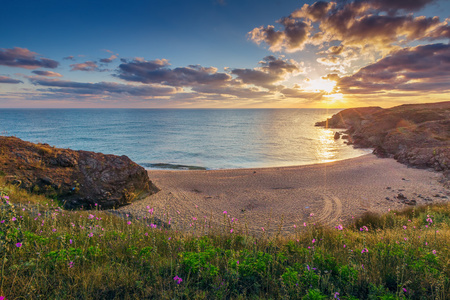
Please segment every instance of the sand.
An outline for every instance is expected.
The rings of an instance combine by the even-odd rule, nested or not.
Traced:
[[[388,209],[401,209],[408,206],[395,198],[400,192],[409,199],[415,199],[418,205],[449,201],[450,191],[442,186],[438,181],[440,174],[433,171],[410,168],[391,159],[383,159],[369,153],[360,157],[329,163],[288,167],[195,171],[148,171],[150,178],[162,191],[118,210],[124,213],[131,213],[135,216],[148,216],[147,206],[154,208],[155,215],[167,222],[170,218],[172,227],[179,229],[192,229],[191,225],[197,226],[206,220],[216,226],[235,217],[251,233],[272,232],[292,233],[295,226],[300,227],[305,223],[321,223],[327,226],[335,226],[346,223],[368,211],[382,213],[388,212]]]

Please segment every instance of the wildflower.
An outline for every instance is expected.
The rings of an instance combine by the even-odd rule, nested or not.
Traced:
[[[361,252],[362,253],[369,252],[367,248],[363,248]]]
[[[316,241],[316,239],[314,239],[313,238],[312,243],[315,243]]]
[[[73,266],[73,261],[69,262],[69,268],[72,268]]]
[[[191,218],[195,221],[198,219],[195,217]]]
[[[233,233],[233,229],[232,230],[231,228],[230,233]]]
[[[261,227],[262,231],[265,232],[265,231],[264,227]]]
[[[307,267],[308,271],[310,271],[310,266],[308,264]]]
[[[334,295],[334,298],[339,300],[338,296],[340,295],[337,291]]]
[[[23,244],[19,242],[15,244],[16,246],[16,247],[20,248],[22,245]]]
[[[18,220],[14,217],[13,216],[11,220],[14,221]]]
[[[364,226],[360,228],[360,231],[368,231],[368,227],[366,226]]]
[[[437,251],[435,250],[433,250],[432,253],[436,256]]]
[[[71,240],[70,238],[69,243],[72,244],[73,242],[72,238]]]
[[[93,219],[95,216],[91,214],[89,214],[88,219]]]
[[[51,230],[54,232],[56,232],[56,229],[54,228]]]
[[[147,232],[143,235],[148,236],[148,233]]]
[[[93,237],[93,233],[92,232],[88,234],[89,237]]]
[[[178,277],[180,276],[176,276],[172,279],[178,284],[179,284],[183,281],[182,278]]]
[[[131,221],[128,221],[127,224],[130,225],[131,223]]]
[[[431,218],[427,218],[426,221],[430,223],[430,224],[434,222],[433,221]]]
[[[403,288],[403,290],[406,294],[407,293],[407,289],[405,288]]]
[[[303,225],[305,228],[307,226],[306,222],[304,222]]]
[[[406,230],[407,228],[407,226],[403,226],[403,229]]]
[[[310,217],[313,217],[314,215],[314,213],[310,213]]]
[[[227,214],[227,211],[223,211],[223,214]]]
[[[240,262],[239,263],[239,259],[236,263],[238,266]]]
[[[343,230],[343,227],[340,223],[337,227],[338,230]]]
[[[346,245],[344,243],[343,247],[346,248]]]
[[[404,240],[407,241],[407,238],[405,236]]]
[[[293,227],[294,225],[294,228],[298,228],[297,227],[294,223]]]
[[[0,223],[4,223],[6,221],[4,220],[3,219]]]

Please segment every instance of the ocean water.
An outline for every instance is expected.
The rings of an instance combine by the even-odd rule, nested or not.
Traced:
[[[300,165],[327,162],[359,156],[368,153],[369,149],[354,149],[346,144],[340,139],[336,141],[333,138],[334,131],[314,126],[315,122],[324,120],[340,110],[312,109],[202,109],[194,110],[172,109],[0,109],[0,134],[17,137],[27,141],[45,143],[58,147],[99,152],[107,154],[126,155],[139,164],[147,168],[162,168],[187,169],[196,167],[210,169],[267,167]]]

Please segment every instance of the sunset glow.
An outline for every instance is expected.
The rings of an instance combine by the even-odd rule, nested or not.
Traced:
[[[0,108],[14,107],[61,108],[73,107],[172,108],[208,108],[347,107],[376,105],[386,107],[402,104],[444,101],[450,97],[450,47],[449,2],[445,0],[386,1],[382,0],[356,1],[242,1],[221,0],[191,3],[176,0],[169,3],[158,1],[115,1],[114,5],[108,2],[106,11],[103,1],[89,2],[85,0],[73,3],[51,0],[44,3],[32,1],[8,1],[0,12],[0,26],[8,29],[3,32],[0,48]],[[85,14],[87,5],[91,13]]]

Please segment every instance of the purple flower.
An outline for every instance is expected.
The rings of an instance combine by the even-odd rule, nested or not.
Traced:
[[[403,288],[403,290],[406,294],[408,292],[406,288]]]
[[[14,221],[18,220],[14,217],[13,216],[11,220]]]
[[[127,224],[130,225],[131,223],[131,221],[128,221]]]
[[[179,284],[183,281],[182,278],[178,277],[180,276],[176,276],[172,279],[178,284]]]
[[[71,243],[73,242],[71,238],[69,241],[70,244],[73,244]]]
[[[361,252],[362,253],[368,252],[370,251],[366,248],[363,248]]]
[[[434,250],[432,252],[435,256],[437,252],[438,251]]]
[[[19,242],[15,244],[16,246],[16,247],[20,248],[22,245],[23,244]]]
[[[223,211],[223,214],[227,214],[227,211]]]

